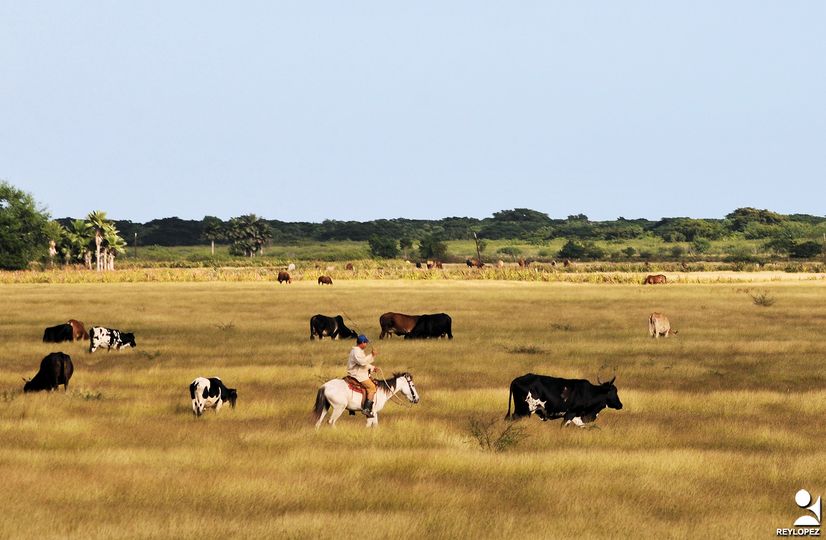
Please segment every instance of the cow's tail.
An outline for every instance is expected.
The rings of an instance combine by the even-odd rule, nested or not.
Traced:
[[[329,408],[330,404],[326,397],[324,385],[318,391],[316,400],[313,411],[314,420],[318,420],[323,412]]]
[[[509,389],[508,410],[505,419],[507,420],[511,419],[511,404],[512,402],[513,390],[511,386]]]

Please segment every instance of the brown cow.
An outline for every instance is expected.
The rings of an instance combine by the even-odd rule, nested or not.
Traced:
[[[438,260],[428,260],[426,263],[427,269],[434,269],[432,268],[442,269],[443,267],[442,262]]]
[[[484,264],[483,262],[474,258],[469,258],[466,261],[466,265],[469,267],[483,268]]]
[[[649,275],[644,279],[643,284],[666,284],[667,282],[666,276],[661,274],[656,275]]]
[[[649,333],[652,338],[657,338],[661,336],[667,337],[671,334],[677,335],[677,330],[672,330],[668,319],[663,313],[655,312],[649,316]]]
[[[394,334],[401,336],[409,334],[415,326],[420,316],[416,315],[412,316],[399,313],[387,312],[380,316],[380,321],[381,333],[379,338],[383,340],[385,336],[391,336]]]
[[[563,266],[567,268],[573,266],[573,262],[568,259],[565,259],[563,262]]]
[[[283,281],[289,284],[291,283],[291,277],[289,273],[285,271],[279,271],[277,278],[277,280],[280,285]]]
[[[72,319],[71,318],[68,322],[72,327],[73,340],[78,340],[82,339],[87,340],[89,339],[89,335],[84,326],[82,322]]]
[[[519,267],[521,267],[525,268],[529,266],[530,262],[530,261],[523,258],[520,258],[517,262]]]
[[[354,269],[354,267],[352,263],[347,263],[345,267],[346,270],[353,271]]]
[[[323,275],[318,278],[318,284],[321,285],[326,284],[330,285],[334,284],[330,276]]]

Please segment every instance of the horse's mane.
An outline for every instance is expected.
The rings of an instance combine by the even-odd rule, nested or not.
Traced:
[[[395,391],[396,383],[397,378],[409,375],[409,372],[394,372],[391,378],[387,379],[381,379],[377,380],[377,387],[386,391],[391,392]]]

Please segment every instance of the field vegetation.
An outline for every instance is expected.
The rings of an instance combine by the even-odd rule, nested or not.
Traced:
[[[717,535],[765,538],[800,516],[793,494],[802,487],[823,495],[822,465],[826,459],[826,402],[823,329],[825,283],[821,280],[774,281],[757,274],[754,283],[676,283],[652,288],[629,283],[580,283],[475,279],[343,279],[326,288],[306,279],[278,287],[267,273],[261,280],[184,282],[0,284],[0,470],[7,493],[0,518],[0,538],[175,538],[201,536],[260,538],[341,538],[342,528],[368,522],[375,536],[404,538],[599,538],[660,536],[680,538]],[[318,386],[327,379],[341,376],[350,342],[309,341],[308,319],[315,313],[346,315],[346,322],[373,338],[384,370],[412,372],[422,401],[411,408],[391,403],[380,416],[379,429],[367,431],[362,417],[341,417],[337,428],[314,431],[309,414]],[[508,436],[505,416],[509,380],[527,371],[594,380],[616,375],[623,411],[605,411],[591,429],[560,428],[558,422],[520,421]],[[454,341],[377,340],[379,314],[390,310],[411,313],[447,312],[454,318]],[[136,332],[137,349],[88,354],[88,343],[43,344],[42,329],[69,319]],[[23,376],[32,377],[42,356],[57,349],[72,355],[76,370],[67,393],[21,394]],[[199,375],[218,376],[239,392],[238,408],[194,419],[186,386]],[[654,341],[646,335],[649,312],[666,312],[679,336]],[[758,294],[773,299],[770,305],[755,305]]]

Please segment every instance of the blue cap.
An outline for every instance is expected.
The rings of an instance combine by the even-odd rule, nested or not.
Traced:
[[[359,344],[365,343],[369,342],[369,340],[364,334],[362,334],[358,336],[356,341],[358,345]]]

